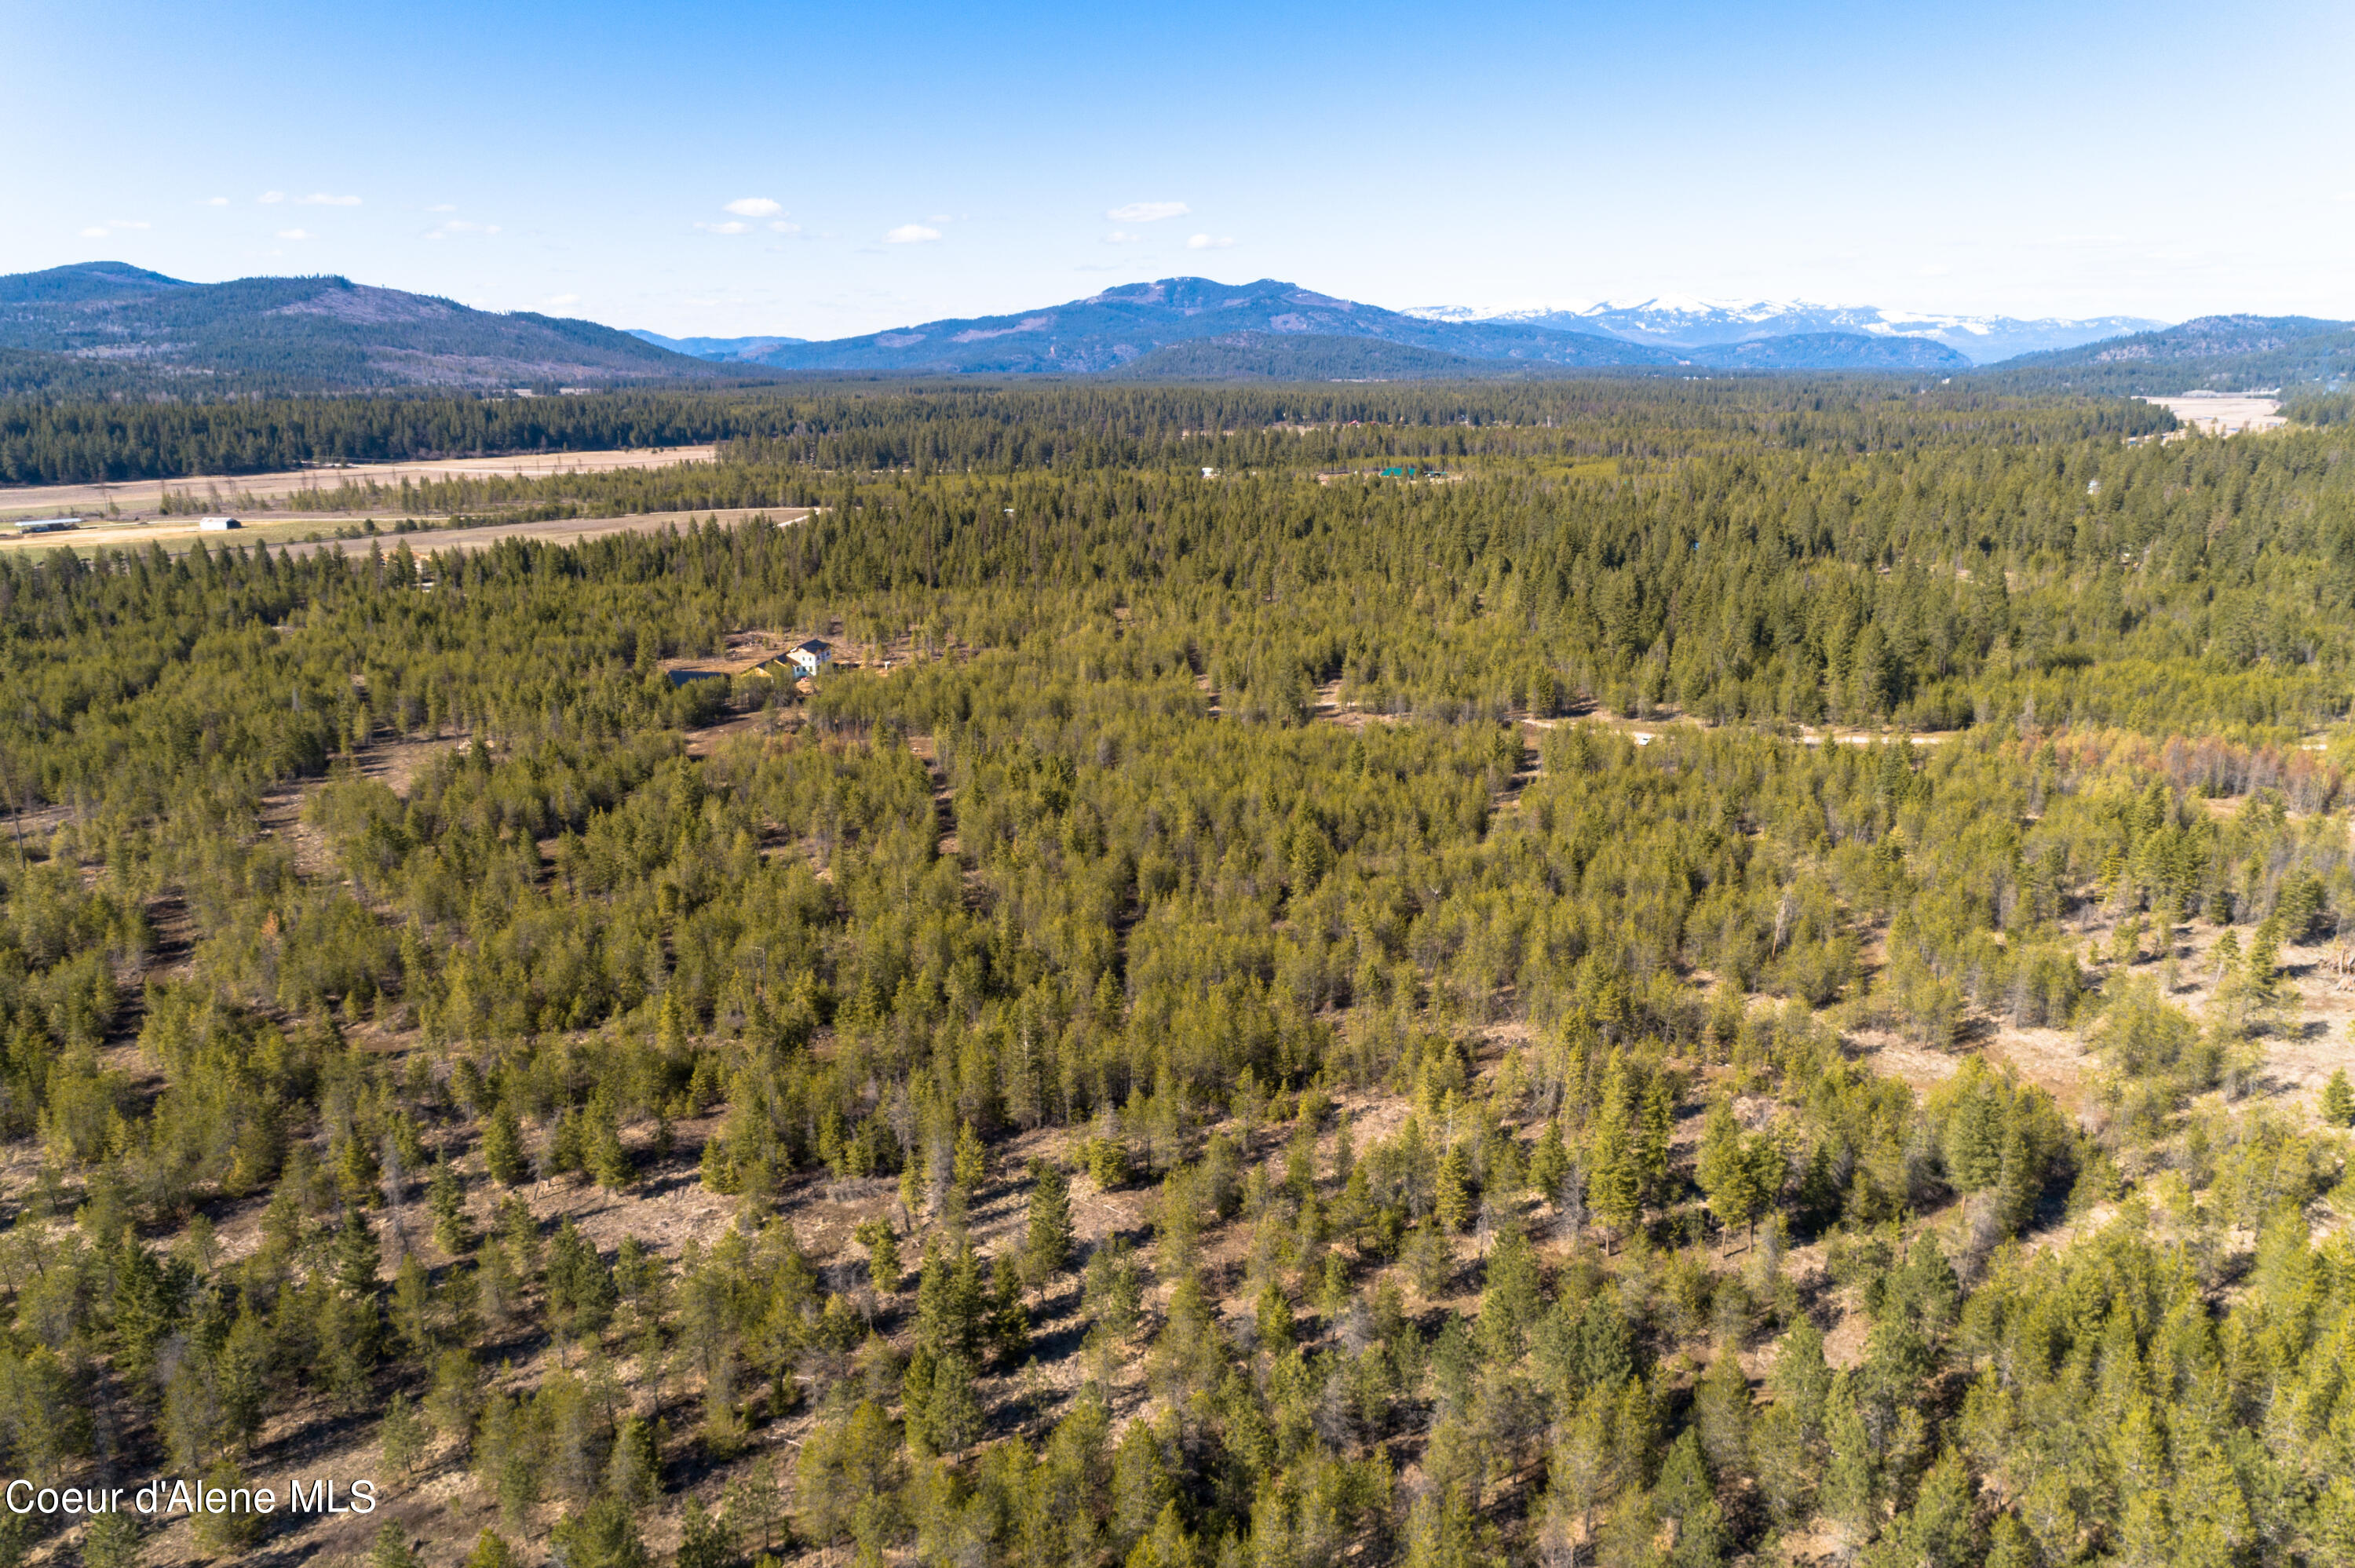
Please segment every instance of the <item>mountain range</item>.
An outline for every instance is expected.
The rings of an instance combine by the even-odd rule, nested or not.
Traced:
[[[95,262],[0,278],[0,392],[67,397],[357,390],[405,387],[474,388],[746,383],[808,374],[1161,376],[1178,379],[1374,379],[1558,376],[1599,370],[1867,371],[1970,375],[1992,387],[2153,393],[2342,379],[2355,365],[2355,323],[2301,317],[2215,316],[2168,327],[2126,316],[2077,320],[1911,315],[1875,309],[1762,302],[1738,306],[1670,298],[1557,310],[1384,309],[1268,279],[1233,285],[1190,276],[1124,285],[1079,300],[1003,315],[941,320],[821,343],[781,335],[677,338],[528,313],[499,313],[337,277],[257,278],[199,285],[116,262]]]
[[[707,379],[720,374],[712,365],[591,322],[532,313],[481,312],[446,299],[357,284],[340,277],[250,278],[208,286],[119,263],[103,261],[0,278],[0,390],[145,392],[322,391],[415,386],[473,387],[573,384],[603,386]]]
[[[1591,305],[1485,310],[1457,306],[1419,307],[1407,313],[1448,323],[1510,322],[1600,334],[1684,353],[1773,339],[1860,335],[1868,338],[1927,340],[1953,350],[1969,363],[1982,365],[2164,326],[2162,322],[2130,316],[2035,319],[1894,312],[1874,307],[1829,306],[1801,302],[1715,302],[1679,296],[1658,296],[1634,302],[1606,302]]]

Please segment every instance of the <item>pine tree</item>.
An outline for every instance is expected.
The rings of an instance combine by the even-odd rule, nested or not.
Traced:
[[[1570,1160],[1557,1120],[1549,1119],[1531,1156],[1527,1174],[1529,1188],[1549,1204],[1560,1204],[1563,1196],[1563,1182],[1569,1172]]]
[[[438,1156],[428,1189],[428,1204],[435,1218],[435,1242],[449,1255],[462,1257],[472,1252],[475,1241],[464,1216],[463,1187],[444,1150]]]
[[[1049,1161],[1033,1160],[1031,1168],[1033,1185],[1027,1219],[1023,1253],[1023,1274],[1032,1288],[1041,1288],[1061,1272],[1069,1260],[1074,1239],[1067,1181],[1060,1169]]]
[[[1730,1339],[1721,1341],[1696,1391],[1695,1410],[1700,1435],[1713,1469],[1719,1474],[1739,1474],[1748,1467],[1752,1399],[1747,1381],[1741,1366],[1738,1344]]]
[[[1718,1503],[1694,1432],[1689,1427],[1671,1448],[1653,1494],[1653,1504],[1662,1517],[1677,1522],[1676,1542],[1668,1559],[1674,1568],[1714,1568],[1722,1562],[1727,1535],[1722,1510]]]
[[[956,1138],[953,1163],[953,1179],[956,1187],[969,1194],[980,1186],[986,1175],[986,1150],[970,1121],[961,1122]]]
[[[1451,1144],[1442,1155],[1437,1167],[1434,1188],[1433,1213],[1443,1236],[1461,1234],[1470,1215],[1469,1161],[1461,1143]]]
[[[1879,1515],[1879,1480],[1872,1446],[1848,1373],[1836,1374],[1828,1395],[1826,1418],[1828,1461],[1822,1490],[1822,1508],[1859,1543],[1870,1542],[1876,1532]]]
[[[512,1106],[503,1099],[494,1109],[484,1129],[482,1144],[487,1171],[502,1186],[513,1187],[522,1182],[530,1172],[524,1151],[519,1125]]]
[[[2351,1086],[2346,1068],[2335,1068],[2321,1095],[2322,1118],[2328,1125],[2341,1128],[2355,1126],[2355,1086]]]
[[[489,1529],[484,1529],[465,1561],[464,1568],[520,1568],[520,1560],[504,1538]]]
[[[1607,1099],[1593,1126],[1588,1158],[1587,1201],[1599,1220],[1615,1235],[1623,1236],[1633,1229],[1641,1212],[1641,1179],[1625,1121],[1624,1101],[1614,1116],[1613,1100]]]
[[[879,1294],[888,1297],[896,1294],[901,1282],[901,1267],[895,1231],[888,1220],[878,1218],[862,1222],[855,1230],[853,1237],[868,1250],[869,1281]]]
[[[1636,1146],[1636,1163],[1640,1192],[1656,1202],[1667,1178],[1674,1123],[1674,1097],[1665,1078],[1655,1076],[1645,1094]]]

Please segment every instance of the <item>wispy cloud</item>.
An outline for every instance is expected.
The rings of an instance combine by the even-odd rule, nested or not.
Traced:
[[[1122,230],[1114,230],[1103,236],[1103,244],[1127,244],[1140,241],[1144,237],[1137,233]]]
[[[284,240],[306,240],[315,237],[304,229],[298,228],[277,231],[276,238]]]
[[[283,203],[287,198],[282,191],[271,190],[263,193],[256,200],[261,205],[274,205]]]
[[[911,223],[893,228],[884,236],[885,242],[890,244],[905,244],[935,241],[943,238],[939,229],[922,225]]]
[[[694,226],[697,229],[714,234],[727,236],[741,235],[751,231],[751,225],[741,221],[730,220],[718,223],[697,221]]]
[[[204,205],[214,207],[226,207],[230,205],[229,198],[224,196],[216,196],[207,199]]]
[[[356,207],[362,204],[361,198],[355,195],[337,195],[316,192],[293,198],[294,205],[338,207]]]
[[[1124,205],[1108,210],[1105,216],[1114,222],[1152,222],[1190,214],[1190,207],[1185,202],[1136,202]]]
[[[780,203],[771,198],[760,196],[747,196],[728,202],[723,209],[741,217],[766,218],[779,217],[784,210]]]
[[[1199,233],[1189,237],[1186,243],[1188,249],[1195,250],[1220,249],[1232,247],[1238,242],[1231,236],[1214,237],[1206,233]]]

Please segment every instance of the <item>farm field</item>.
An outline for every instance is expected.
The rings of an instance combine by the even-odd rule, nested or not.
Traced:
[[[264,542],[296,557],[339,549],[365,555],[370,542],[389,549],[398,539],[406,539],[414,552],[477,549],[510,537],[570,545],[618,533],[652,531],[702,521],[734,525],[764,515],[782,524],[805,519],[812,509],[782,507],[668,511],[605,517],[549,519],[450,526],[446,518],[412,518],[420,526],[404,535],[394,528],[403,518],[344,513],[289,517],[263,512],[260,521],[229,532],[203,533],[192,517],[141,525],[90,526],[66,532],[19,536],[0,535],[0,551],[46,551],[69,547],[83,554],[159,546],[171,555],[186,552],[200,541],[215,549]],[[333,536],[372,522],[378,531],[355,536]]]
[[[83,515],[94,520],[112,506],[117,516],[160,518],[165,494],[222,513],[236,513],[240,504],[258,501],[278,503],[304,491],[369,482],[397,487],[401,482],[453,478],[545,478],[557,475],[602,473],[712,461],[714,448],[704,445],[670,448],[540,453],[308,468],[272,473],[197,476],[173,479],[0,488],[0,526],[31,516]]]

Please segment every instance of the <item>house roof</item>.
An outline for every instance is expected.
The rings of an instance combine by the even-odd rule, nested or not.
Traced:
[[[796,652],[828,653],[832,651],[828,643],[821,640],[812,639],[797,645],[791,652]]]

